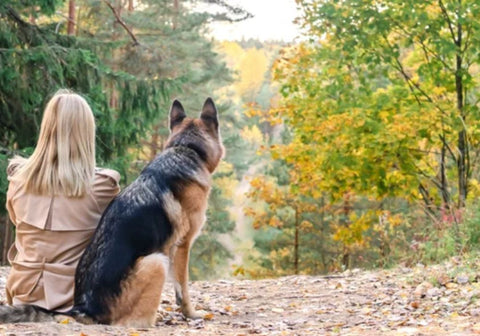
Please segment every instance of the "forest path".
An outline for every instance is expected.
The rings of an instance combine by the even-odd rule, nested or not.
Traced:
[[[172,285],[168,283],[163,294],[156,327],[144,329],[115,327],[98,325],[84,325],[71,321],[60,323],[20,323],[0,326],[0,335],[73,335],[77,336],[110,335],[140,336],[145,335],[345,335],[480,335],[480,284],[476,273],[478,262],[467,267],[457,260],[453,259],[440,266],[406,268],[372,271],[355,270],[329,276],[292,276],[275,279],[259,280],[220,280],[211,282],[199,281],[191,283],[191,295],[197,309],[202,311],[204,320],[184,320],[174,302]],[[5,277],[9,268],[0,268],[0,290],[3,300]]]

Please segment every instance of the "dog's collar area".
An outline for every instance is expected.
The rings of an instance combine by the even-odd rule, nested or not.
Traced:
[[[207,153],[202,147],[193,143],[189,143],[187,144],[172,144],[169,148],[180,150],[184,150],[193,153],[197,156],[204,162],[206,163],[208,158]]]

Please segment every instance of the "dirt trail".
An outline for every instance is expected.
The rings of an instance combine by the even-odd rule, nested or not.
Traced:
[[[184,320],[174,303],[172,284],[167,284],[158,313],[158,320],[155,328],[141,329],[93,325],[83,325],[69,320],[62,323],[23,323],[0,326],[0,335],[126,335],[130,336],[147,335],[346,335],[480,335],[480,285],[471,265],[467,268],[463,268],[454,263],[450,262],[443,265],[426,268],[420,265],[414,268],[397,268],[393,270],[369,271],[355,270],[329,276],[295,276],[264,280],[221,280],[213,282],[198,281],[191,284],[191,295],[197,309],[202,311],[205,320]],[[0,268],[0,291],[3,299],[5,277],[9,268]]]

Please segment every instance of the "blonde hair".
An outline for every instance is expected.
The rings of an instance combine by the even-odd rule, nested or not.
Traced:
[[[82,197],[91,186],[93,179],[95,167],[95,120],[90,107],[84,98],[79,95],[67,90],[60,90],[47,102],[42,121],[37,145],[33,153],[28,159],[16,157],[10,161],[10,166],[19,166],[11,179],[21,182],[27,192],[44,195],[55,195],[62,194],[69,197]]]

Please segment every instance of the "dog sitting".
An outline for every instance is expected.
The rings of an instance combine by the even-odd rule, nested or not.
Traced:
[[[211,176],[222,158],[224,150],[221,140],[217,111],[213,99],[207,98],[198,119],[188,118],[181,103],[175,99],[169,114],[170,132],[164,151],[145,167],[138,177],[111,202],[105,211],[90,243],[83,254],[76,269],[75,280],[74,307],[68,312],[61,314],[71,316],[81,322],[144,327],[154,325],[163,286],[169,272],[173,277],[176,299],[185,317],[198,318],[191,303],[188,290],[188,262],[190,248],[205,222],[208,197],[211,186]],[[58,313],[29,305],[13,307],[0,306],[0,322],[38,321],[53,320]]]

